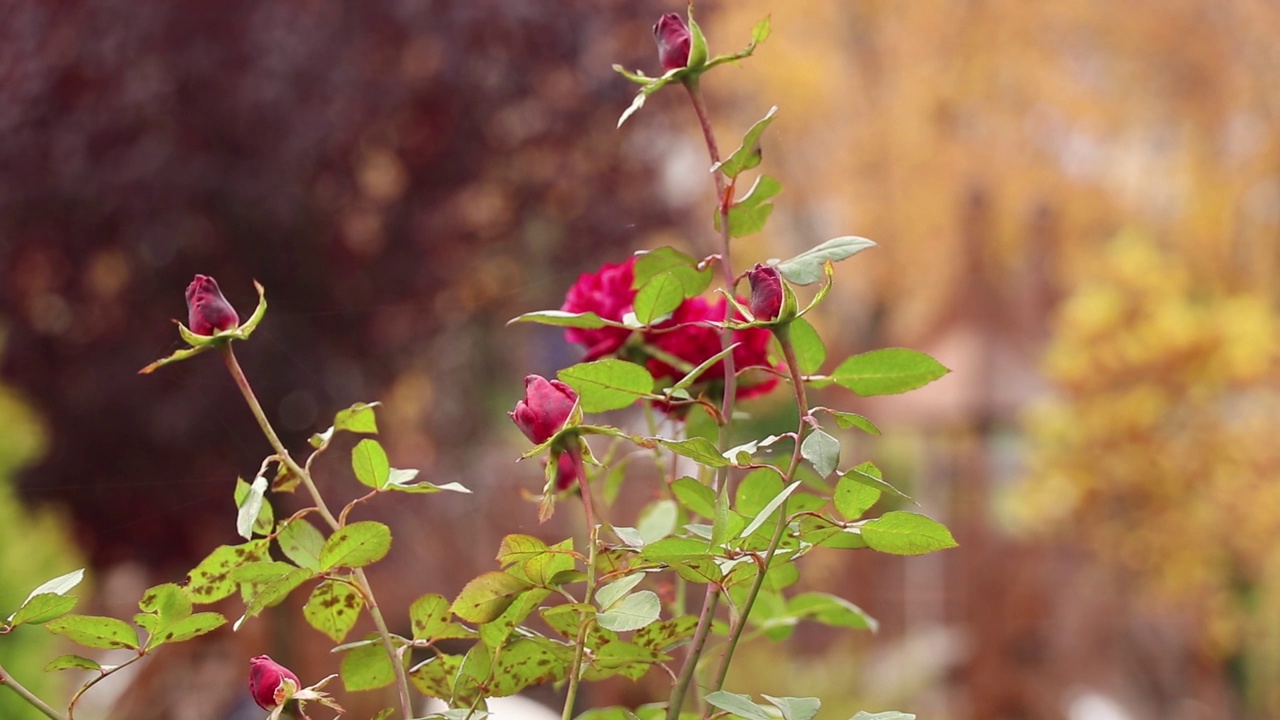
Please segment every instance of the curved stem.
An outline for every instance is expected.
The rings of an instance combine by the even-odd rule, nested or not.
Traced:
[[[790,519],[787,513],[787,499],[777,509],[779,516],[760,568],[744,600],[739,614],[730,632],[730,637],[721,654],[721,660],[711,689],[716,692],[723,687],[735,650],[746,627],[751,610],[764,582],[770,564],[779,546]],[[808,427],[809,406],[803,378],[787,326],[783,325],[775,328],[775,333],[782,348],[795,393],[799,415],[798,428],[792,457],[783,482],[784,487],[791,483],[802,457],[801,446]]]
[[[65,720],[63,716],[27,689],[2,666],[0,666],[0,686],[7,686],[27,703],[52,720]]]
[[[342,525],[329,509],[313,480],[309,471],[298,464],[291,456],[272,427],[235,356],[232,347],[228,344],[220,349],[229,370],[265,436],[286,468],[298,477],[310,495],[318,511],[332,530],[337,531]],[[385,651],[392,662],[402,713],[404,720],[412,720],[413,714],[408,681],[403,661],[395,646],[390,632],[373,593],[372,588],[362,568],[355,568],[353,573],[357,583],[367,600],[367,609],[378,633]]]
[[[587,585],[584,603],[589,605],[593,602],[597,585],[596,568],[598,541],[598,527],[596,523],[594,508],[580,448],[575,446],[568,451],[572,460],[577,478],[584,509],[585,520],[588,527],[588,539],[589,543],[586,564]],[[596,620],[584,618],[579,627],[564,706],[562,712],[562,720],[571,720],[579,689],[587,637],[591,626]]]
[[[101,674],[87,682],[73,695],[68,705],[67,720],[74,720],[74,710],[77,703],[84,694],[92,687],[116,672],[140,660],[145,656],[141,650],[137,654],[119,665],[115,666],[108,670],[101,671]]]
[[[669,700],[666,716],[667,720],[677,720],[690,687],[713,622],[721,590],[718,585],[712,584],[707,588],[697,627],[682,668]],[[731,259],[731,239],[728,213],[732,200],[732,187],[727,185],[723,174],[718,171],[712,173],[715,185],[720,229],[720,264],[724,289],[732,295],[735,291],[736,282]],[[721,411],[721,425],[717,446],[722,453],[729,447],[737,388],[736,368],[732,352],[723,359],[724,383]],[[708,113],[698,80],[694,78],[684,83],[701,128],[712,165],[719,163],[721,159]],[[712,484],[713,490],[718,490],[728,482],[728,466],[717,469]],[[727,327],[721,330],[721,348],[727,348],[732,344],[733,331]],[[734,307],[726,301],[726,322],[733,319]]]

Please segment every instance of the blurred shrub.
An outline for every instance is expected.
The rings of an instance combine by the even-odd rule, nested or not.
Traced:
[[[1025,526],[1075,537],[1116,568],[1120,582],[1133,583],[1144,600],[1170,604],[1202,618],[1200,645],[1212,656],[1240,661],[1242,688],[1252,704],[1272,717],[1280,708],[1280,627],[1273,612],[1280,600],[1280,442],[1280,383],[1275,370],[1280,356],[1280,322],[1273,299],[1259,292],[1225,292],[1203,286],[1190,262],[1163,252],[1151,240],[1124,234],[1104,251],[1092,277],[1075,288],[1060,312],[1044,366],[1058,393],[1029,416],[1027,426],[1032,449],[1030,480],[1012,499],[1010,509]]]

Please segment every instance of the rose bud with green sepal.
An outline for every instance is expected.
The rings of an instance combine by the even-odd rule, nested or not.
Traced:
[[[654,38],[657,44],[660,63],[665,71],[683,68],[688,65],[691,43],[691,34],[689,28],[681,17],[674,13],[668,13],[663,15],[653,27]]]
[[[272,660],[269,656],[262,655],[250,659],[251,666],[249,680],[251,693],[255,702],[264,710],[273,710],[286,702],[302,687],[298,678],[293,672]]]
[[[197,274],[185,292],[189,315],[188,319],[189,329],[197,335],[208,336],[237,327],[239,323],[238,314],[222,294],[216,281],[211,277]]]
[[[793,293],[782,277],[780,271],[774,266],[757,263],[747,274],[751,290],[749,308],[756,321],[771,321],[778,324],[785,324],[794,319],[798,312],[797,302]]]
[[[534,444],[541,444],[547,442],[561,430],[569,419],[578,400],[578,395],[571,387],[558,380],[550,380],[538,375],[528,375],[525,381],[525,398],[517,403],[515,408],[509,415],[513,421]]]

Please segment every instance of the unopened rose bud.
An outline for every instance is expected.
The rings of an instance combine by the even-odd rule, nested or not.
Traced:
[[[213,278],[197,274],[185,291],[189,314],[188,321],[189,329],[197,335],[210,336],[220,331],[228,330],[238,326],[239,320],[237,313],[225,298]]]
[[[777,318],[782,308],[783,300],[783,282],[777,267],[757,263],[748,274],[748,278],[751,290],[749,308],[756,320],[772,320]]]
[[[558,380],[549,380],[537,375],[528,375],[525,381],[525,399],[517,403],[514,410],[509,414],[513,421],[532,442],[540,444],[548,440],[561,430],[570,416],[578,398],[577,393],[569,386]]]
[[[564,491],[569,489],[577,484],[578,474],[575,460],[569,452],[564,452],[558,457],[555,485],[556,491]]]
[[[262,709],[270,711],[283,704],[301,688],[301,683],[295,674],[265,655],[251,658],[250,681],[250,690],[254,700]]]
[[[683,68],[688,65],[691,43],[691,34],[689,29],[682,18],[674,13],[667,13],[662,16],[653,28],[654,35],[658,48],[659,60],[664,70]]]

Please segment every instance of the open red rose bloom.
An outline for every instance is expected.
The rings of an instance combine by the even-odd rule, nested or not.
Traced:
[[[720,332],[712,323],[724,321],[727,302],[722,298],[716,301],[696,297],[685,300],[674,312],[671,318],[643,333],[634,347],[642,356],[647,345],[696,366],[721,351]],[[592,312],[604,319],[619,322],[632,308],[637,292],[633,287],[635,257],[620,264],[607,264],[595,273],[583,274],[569,291],[561,310],[574,313]],[[593,360],[620,353],[631,338],[633,332],[623,328],[606,327],[592,330],[577,328],[566,329],[565,339],[586,348],[585,360]],[[771,332],[763,327],[734,331],[733,341],[740,344],[733,352],[736,371],[752,367],[773,367],[767,358]],[[736,398],[748,398],[766,393],[777,385],[779,379],[773,374],[751,373],[752,384],[739,383]],[[643,363],[655,378],[676,381],[686,373],[650,355]],[[719,361],[699,377],[699,384],[724,380],[724,364]]]

